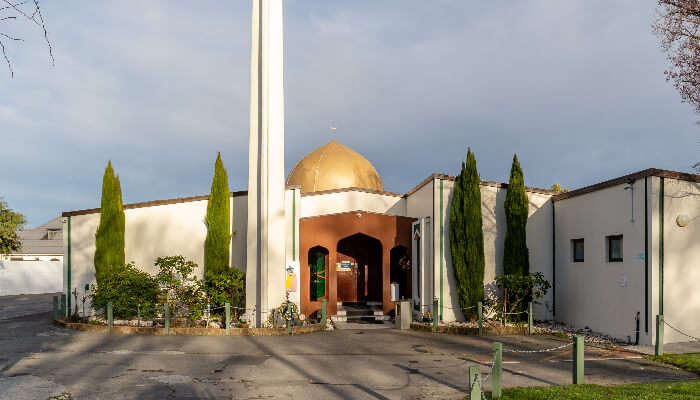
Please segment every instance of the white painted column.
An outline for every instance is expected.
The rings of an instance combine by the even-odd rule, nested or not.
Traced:
[[[249,309],[255,307],[255,325],[259,326],[267,318],[269,310],[280,305],[284,297],[285,246],[286,242],[284,207],[285,192],[284,169],[284,93],[283,70],[283,0],[253,0],[252,12],[251,64],[250,131],[249,163],[246,302]]]

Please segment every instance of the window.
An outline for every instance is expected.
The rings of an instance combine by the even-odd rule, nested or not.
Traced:
[[[607,237],[608,257],[608,262],[623,262],[623,250],[622,245],[623,235],[615,235]]]
[[[50,240],[55,240],[60,239],[60,235],[59,237],[61,230],[59,229],[49,229],[47,233],[47,239]]]
[[[583,262],[584,260],[584,239],[573,239],[572,241],[573,261],[576,262]]]

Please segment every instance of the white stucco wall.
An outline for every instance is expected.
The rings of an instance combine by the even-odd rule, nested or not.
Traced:
[[[700,290],[698,286],[700,282],[700,183],[664,178],[664,210],[663,241],[664,249],[663,272],[664,276],[663,299],[663,308],[665,320],[677,329],[696,337],[700,337]],[[667,326],[664,330],[664,344],[691,340]],[[681,228],[676,221],[678,215],[686,215],[691,219],[687,226]],[[654,258],[654,271],[658,278],[658,236],[653,239],[657,246],[657,252]],[[654,316],[658,313],[658,286],[655,291]],[[658,196],[660,178],[654,177],[655,194]],[[657,200],[655,204],[656,215],[653,221],[655,225],[659,225]],[[654,232],[658,235],[658,226]]]
[[[58,261],[0,261],[0,296],[27,294],[55,293],[61,291],[63,287],[62,268],[62,263]]]
[[[125,209],[125,262],[132,262],[142,270],[152,274],[158,272],[154,264],[158,257],[181,255],[197,264],[196,275],[201,278],[204,271],[204,243],[207,231],[205,223],[207,200],[199,200],[176,203]],[[70,261],[71,283],[70,291],[77,287],[81,293],[85,284],[95,284],[94,258],[95,248],[95,237],[100,217],[99,212],[85,215],[76,215],[71,217],[71,257]],[[238,194],[231,197],[232,226],[231,261],[232,266],[244,269],[246,260],[247,199],[245,195]],[[63,261],[63,291],[67,293],[68,256]],[[67,255],[68,233],[63,237]]]
[[[370,212],[382,213],[405,216],[406,214],[406,205],[404,197],[359,191],[342,191],[337,192],[303,195],[301,198],[302,203],[301,210],[302,218],[362,210]]]
[[[503,247],[505,239],[506,225],[504,205],[507,189],[487,184],[481,184],[482,208],[482,226],[484,234],[485,272],[484,284],[493,286],[495,276],[503,274]],[[546,194],[536,193],[528,191],[529,207],[529,216],[527,228],[527,241],[530,254],[530,272],[542,272],[551,283],[552,275],[552,218],[550,196]],[[443,282],[442,294],[444,298],[443,309],[443,321],[463,320],[463,316],[459,308],[459,303],[456,293],[456,284],[452,267],[449,240],[449,220],[451,199],[455,181],[443,179],[443,254],[442,276]],[[440,298],[440,248],[441,244],[440,233],[440,180],[436,178],[434,196],[434,216],[435,226],[433,238],[434,244],[434,260],[435,282],[430,282],[434,285],[436,296]],[[550,307],[552,298],[551,292],[542,301],[542,305],[535,307],[535,319],[547,319],[548,315],[545,303]]]
[[[651,332],[644,332],[645,264],[644,178],[633,183],[634,191],[623,189],[628,185],[622,184],[555,202],[556,237],[556,319],[577,327],[585,327],[625,340],[629,337],[634,341],[636,312],[640,312],[641,325],[640,343],[649,343]],[[623,262],[608,262],[607,237],[612,235],[623,235]],[[584,238],[584,262],[573,262],[572,240]],[[634,204],[634,221],[632,221],[632,208]]]

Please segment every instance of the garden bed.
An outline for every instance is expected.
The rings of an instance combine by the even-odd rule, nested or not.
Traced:
[[[168,331],[168,335],[209,336],[284,336],[288,334],[287,327],[277,328],[230,328],[230,332],[227,334],[225,328],[208,327],[210,328],[198,327],[170,327]],[[145,327],[125,326],[113,326],[111,332],[120,334],[129,335],[137,334],[146,335],[166,335],[164,327]],[[55,320],[56,324],[65,328],[81,331],[94,332],[100,332],[104,333],[108,332],[108,326],[100,324],[90,323],[72,322],[64,320]],[[292,334],[295,335],[317,332],[327,329],[323,324],[312,324],[314,325],[296,326],[292,328]]]
[[[517,335],[523,335],[528,333],[527,326],[521,327],[514,326],[496,327],[483,325],[483,335],[488,336]],[[479,332],[478,327],[449,325],[439,325],[437,328],[437,333],[468,335],[478,335]],[[414,322],[410,324],[412,330],[431,332],[433,331],[433,327],[432,323],[422,323]]]

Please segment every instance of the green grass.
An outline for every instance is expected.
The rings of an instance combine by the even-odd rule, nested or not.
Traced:
[[[504,390],[502,400],[563,400],[567,399],[578,400],[687,400],[700,398],[700,380],[695,380],[676,382],[663,382],[609,386],[589,385],[580,385],[558,386],[535,388],[516,388]],[[490,392],[485,398],[491,399]]]
[[[700,353],[687,353],[683,354],[665,354],[661,356],[646,356],[644,357],[650,360],[660,362],[678,367],[687,371],[700,375]]]

